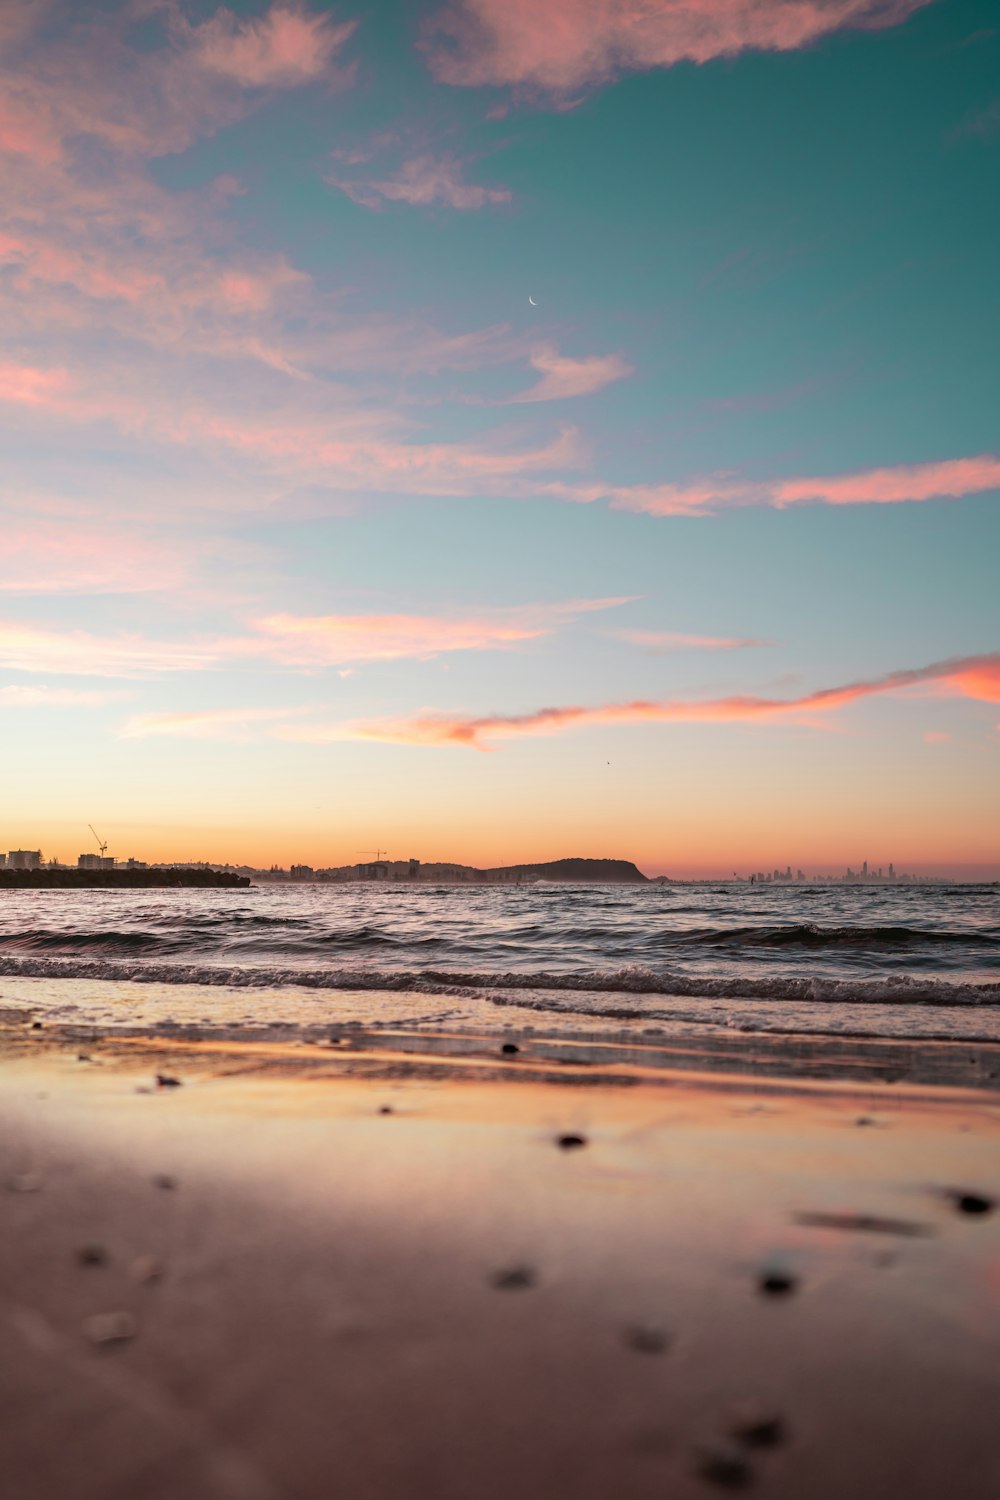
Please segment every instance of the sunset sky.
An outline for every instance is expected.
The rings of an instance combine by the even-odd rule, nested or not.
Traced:
[[[577,855],[621,857],[672,875],[892,862],[907,870],[1000,875],[1000,275],[1000,21],[994,0],[349,0],[334,5],[187,0],[2,0],[0,7],[0,702],[3,717],[0,843],[75,861],[96,826],[117,856],[346,864],[366,849],[485,865]]]

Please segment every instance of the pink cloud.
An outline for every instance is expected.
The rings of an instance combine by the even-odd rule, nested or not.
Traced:
[[[163,736],[196,739],[221,739],[245,740],[256,726],[290,719],[312,710],[303,707],[276,708],[243,708],[182,712],[164,711],[135,715],[128,719],[120,731],[120,738],[137,739]]]
[[[136,593],[177,587],[187,570],[177,548],[169,542],[52,522],[25,523],[0,514],[0,523],[3,527],[3,544],[0,548],[0,591],[11,593]]]
[[[404,615],[300,617],[276,614],[256,622],[276,657],[297,663],[334,664],[348,661],[391,660],[407,657],[427,657],[450,651],[494,649],[541,636],[545,630],[474,619],[448,619]]]
[[[68,389],[70,382],[68,372],[63,369],[42,369],[3,361],[0,365],[0,401],[33,406],[49,406],[58,404],[63,393]]]
[[[509,403],[527,403],[563,399],[591,394],[613,382],[632,374],[632,369],[622,357],[616,354],[577,359],[559,354],[554,348],[545,347],[532,354],[530,362],[543,378],[527,390],[508,399]]]
[[[658,516],[704,516],[735,507],[762,506],[781,508],[800,503],[819,503],[835,505],[919,502],[942,498],[954,498],[1000,488],[1000,459],[990,453],[973,457],[918,465],[901,465],[848,474],[754,482],[739,479],[727,474],[682,483],[642,484],[623,486],[590,481],[571,483],[556,481],[545,486],[545,493],[574,502],[588,503],[607,498],[613,508]]]
[[[837,29],[854,26],[887,26],[899,23],[930,0],[614,0],[549,0],[542,11],[535,0],[454,0],[431,21],[426,45],[430,66],[438,80],[457,85],[525,85],[560,95],[584,85],[606,82],[629,71],[671,66],[682,61],[704,62],[750,50],[786,51],[805,47]]]
[[[158,673],[201,670],[216,663],[218,655],[212,648],[180,643],[151,641],[136,635],[100,636],[84,631],[54,631],[10,621],[0,621],[0,668],[45,674],[138,678]]]
[[[247,642],[248,649],[296,665],[333,665],[348,662],[425,658],[448,652],[494,650],[544,636],[583,613],[617,607],[628,600],[618,597],[501,610],[474,618],[408,615],[311,616],[274,615],[254,622],[262,638]]]
[[[337,54],[356,29],[357,21],[335,24],[329,14],[311,14],[300,6],[275,4],[263,17],[241,21],[229,10],[220,8],[212,18],[189,31],[192,58],[202,67],[249,87],[292,87],[317,80],[328,72]]]
[[[0,99],[0,151],[26,157],[40,165],[47,166],[58,162],[62,155],[61,143],[51,121],[46,115],[24,105],[19,105],[15,98]]]
[[[484,750],[494,738],[555,733],[574,728],[621,723],[654,722],[695,723],[764,722],[781,721],[807,723],[861,699],[925,685],[942,693],[989,702],[1000,701],[1000,652],[982,656],[952,660],[888,674],[876,679],[855,682],[790,699],[772,699],[742,694],[709,700],[637,700],[593,706],[549,707],[523,714],[471,716],[427,712],[407,718],[338,725],[293,726],[280,731],[283,738],[320,742],[327,740],[354,739],[416,745],[455,745]]]
[[[613,632],[616,638],[655,653],[663,653],[681,650],[731,650],[764,647],[772,643],[762,639],[721,637],[669,632],[623,629]]]
[[[411,205],[428,206],[439,203],[458,210],[476,210],[491,204],[510,202],[512,195],[509,189],[483,186],[467,182],[464,178],[462,163],[453,159],[438,159],[425,155],[406,161],[392,177],[378,179],[352,180],[331,174],[326,180],[358,203],[369,208],[380,208],[387,202],[403,202]]]
[[[919,465],[884,468],[836,477],[780,481],[774,486],[775,504],[781,506],[816,500],[835,505],[867,503],[893,503],[957,497],[1000,487],[1000,458],[987,454],[971,458]]]
[[[99,635],[83,631],[56,631],[14,621],[0,621],[0,668],[47,674],[142,678],[166,673],[211,671],[234,662],[259,661],[309,669],[366,661],[424,659],[448,652],[498,650],[546,635],[587,613],[610,609],[631,601],[621,596],[502,608],[474,617],[391,614],[303,616],[276,614],[256,621],[250,634],[192,641],[158,640],[134,634]]]

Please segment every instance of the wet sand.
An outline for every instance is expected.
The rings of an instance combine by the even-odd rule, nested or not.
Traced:
[[[4,1500],[327,1500],[605,1499],[704,1496],[742,1489],[792,1500],[990,1499],[1000,1492],[1000,1139],[999,1048],[716,1036],[662,1044],[504,1035],[348,1032],[296,1037],[83,1034],[10,1017],[0,1037],[0,1470]]]

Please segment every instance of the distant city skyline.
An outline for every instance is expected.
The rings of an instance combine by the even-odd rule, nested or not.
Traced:
[[[855,867],[806,869],[789,864],[762,869],[733,870],[669,866],[642,870],[650,878],[725,880],[734,878],[762,883],[782,883],[813,879],[863,883],[893,883],[936,876],[963,881],[1000,879],[1000,870],[990,867],[937,865],[931,868],[897,869],[892,861],[880,865],[863,860]],[[315,864],[295,858],[284,865],[222,859],[212,860],[193,855],[189,858],[137,859],[134,854],[123,858],[110,854],[81,851],[75,859],[63,860],[40,849],[0,851],[0,869],[34,869],[52,866],[90,870],[122,868],[140,869],[171,864],[237,870],[302,879],[333,871],[358,874],[373,867],[373,861],[364,859]],[[426,874],[437,866],[450,865],[489,869],[488,864],[439,858],[433,860],[410,856],[401,859],[385,852],[377,863],[406,870],[407,875]],[[548,862],[562,858],[602,858],[629,859],[627,855],[580,854],[551,855],[543,859],[507,861],[511,865]]]
[[[41,845],[76,860],[91,821],[112,846],[158,862],[206,849],[255,866],[341,863],[382,836],[395,848],[484,867],[591,851],[677,875],[894,863],[899,869],[1000,875],[1000,414],[999,30],[992,0],[719,1],[705,12],[665,0],[620,7],[562,0],[529,27],[511,0],[170,0],[22,0],[0,7],[0,442],[0,725],[9,847]]]

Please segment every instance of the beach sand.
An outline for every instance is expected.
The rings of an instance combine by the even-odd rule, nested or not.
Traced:
[[[11,1013],[0,1037],[0,1482],[4,1500],[387,1500],[596,1500],[704,1496],[742,1488],[789,1500],[992,1500],[1000,1488],[1000,1049],[731,1036],[655,1043],[410,1033],[251,1039],[192,1034],[158,1038],[39,1029]]]

